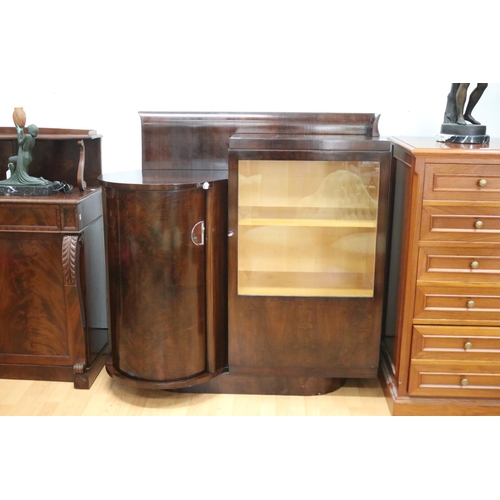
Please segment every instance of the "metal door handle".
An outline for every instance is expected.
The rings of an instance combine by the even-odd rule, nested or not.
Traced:
[[[204,221],[198,221],[193,227],[191,231],[191,239],[193,243],[197,246],[203,246],[205,241],[205,228]]]

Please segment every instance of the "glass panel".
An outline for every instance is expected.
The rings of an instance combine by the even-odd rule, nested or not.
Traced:
[[[238,294],[243,295],[354,297],[373,297],[380,164],[376,162],[356,161],[297,161],[239,160],[238,260]]]

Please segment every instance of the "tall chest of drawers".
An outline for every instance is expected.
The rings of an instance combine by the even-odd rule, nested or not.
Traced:
[[[485,146],[446,144],[423,138],[393,138],[393,171],[394,203],[389,271],[389,283],[382,349],[381,378],[394,415],[500,415],[500,141]]]

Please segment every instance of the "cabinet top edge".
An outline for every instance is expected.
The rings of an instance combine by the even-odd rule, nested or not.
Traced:
[[[292,151],[301,150],[338,151],[390,151],[391,144],[389,140],[377,137],[358,135],[314,134],[234,134],[229,141],[229,148],[239,150],[243,149],[258,150],[288,150]]]
[[[36,140],[62,140],[85,139],[95,139],[102,138],[102,135],[98,134],[96,130],[82,129],[68,129],[46,128],[40,127],[38,135],[36,136]],[[13,139],[17,140],[17,133],[15,127],[0,127],[0,140],[9,140]]]
[[[103,174],[99,177],[99,181],[103,186],[117,189],[134,190],[173,190],[191,188],[198,188],[205,182],[214,182],[227,180],[228,176],[227,171],[196,170],[180,169],[174,170],[136,170]]]
[[[151,112],[141,111],[139,113],[143,130],[154,129],[170,130],[177,129],[201,129],[206,128],[227,129],[230,135],[235,133],[276,132],[317,134],[332,133],[346,135],[369,135],[373,137],[379,137],[378,124],[381,115],[373,113],[276,112],[165,112],[155,111]]]
[[[372,123],[380,116],[375,113],[355,113],[315,112],[222,112],[210,111],[188,112],[166,111],[139,111],[140,119],[146,121],[156,121],[160,122],[173,121],[182,121],[205,120],[211,121],[216,118],[220,120],[241,120],[246,118],[257,119],[278,119],[283,118],[289,120],[301,120],[306,119],[325,120],[337,123],[341,121],[357,122],[368,122]]]
[[[96,187],[92,186],[82,191],[74,187],[70,193],[56,193],[46,196],[24,196],[4,195],[0,195],[0,203],[26,204],[47,205],[73,205],[78,204],[92,196],[101,196],[101,186]]]
[[[470,155],[500,156],[500,139],[491,139],[490,144],[458,144],[438,142],[435,138],[427,137],[389,137],[390,142],[394,145],[400,146],[414,156],[427,156],[434,155],[438,156],[463,155],[465,156]]]

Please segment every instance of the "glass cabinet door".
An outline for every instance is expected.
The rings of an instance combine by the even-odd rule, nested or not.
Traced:
[[[238,294],[255,296],[350,297],[373,297],[374,283],[380,168],[380,163],[373,161],[310,161],[238,160]]]

